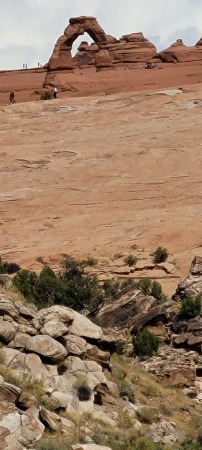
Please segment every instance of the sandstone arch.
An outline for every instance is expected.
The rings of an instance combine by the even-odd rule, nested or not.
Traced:
[[[79,17],[70,18],[69,23],[65,30],[63,35],[57,40],[55,47],[48,63],[48,71],[65,70],[74,70],[74,61],[71,54],[72,46],[75,40],[81,35],[87,32],[93,41],[94,41],[98,48],[98,55],[100,51],[100,53],[105,55],[105,66],[111,67],[112,65],[108,51],[106,47],[108,43],[107,36],[95,18],[86,16]]]

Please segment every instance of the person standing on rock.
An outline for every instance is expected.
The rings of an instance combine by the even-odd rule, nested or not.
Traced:
[[[10,104],[16,103],[14,91],[11,91],[9,96]]]
[[[58,93],[56,85],[53,90],[53,97],[56,98],[57,98],[57,91]]]

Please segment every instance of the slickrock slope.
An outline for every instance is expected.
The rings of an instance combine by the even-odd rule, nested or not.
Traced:
[[[41,101],[1,107],[1,181],[0,208],[1,212],[0,235],[1,255],[25,266],[35,266],[39,257],[57,262],[63,253],[81,257],[91,254],[97,257],[112,257],[119,252],[126,254],[130,251],[134,253],[137,247],[140,259],[160,245],[167,247],[177,264],[178,271],[177,276],[184,277],[189,266],[190,259],[197,252],[200,256],[202,211],[201,204],[202,189],[201,178],[201,121],[202,93],[200,87],[181,90],[171,90],[146,93],[82,98],[72,98],[46,102]],[[167,283],[168,293],[173,293],[176,286],[176,277]]]

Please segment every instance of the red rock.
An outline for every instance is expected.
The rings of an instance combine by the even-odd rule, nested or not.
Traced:
[[[113,67],[113,64],[119,64],[144,62],[156,55],[156,47],[144,37],[142,33],[133,33],[122,36],[119,40],[112,36],[106,34],[94,17],[81,16],[81,17],[70,18],[69,23],[63,34],[57,41],[47,66],[48,71],[65,70],[73,71],[74,67],[88,66],[95,65],[98,71],[100,70]],[[84,34],[86,31],[95,43],[90,45],[84,41],[79,46],[78,51],[73,59],[71,53],[72,46],[77,37]]]
[[[186,46],[181,39],[179,39],[168,48],[158,53],[155,57],[155,59],[162,61],[160,62],[171,63],[182,63],[200,61],[202,60],[202,39],[201,39],[197,42],[195,46]]]
[[[48,63],[48,71],[59,70],[73,70],[74,66],[74,61],[72,57],[71,52],[72,46],[75,40],[81,35],[87,32],[97,45],[99,49],[105,48],[107,44],[107,37],[104,31],[100,26],[97,21],[94,17],[81,16],[81,17],[70,18],[69,23],[65,30],[63,35],[58,39],[54,49],[51,57]]]

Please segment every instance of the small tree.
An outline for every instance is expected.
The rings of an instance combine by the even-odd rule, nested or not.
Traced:
[[[108,279],[110,280],[105,280],[103,284],[103,289],[107,297],[114,297],[117,293],[119,289],[119,281],[114,279]]]
[[[201,311],[202,302],[202,298],[201,295],[199,295],[194,298],[192,297],[187,297],[182,300],[181,308],[179,312],[179,317],[182,319],[190,319],[195,317],[199,315]]]
[[[151,293],[151,285],[152,283],[150,279],[148,278],[145,278],[141,279],[138,283],[138,287],[142,292],[145,295],[150,295]]]
[[[161,263],[167,260],[168,256],[169,256],[168,252],[166,248],[159,247],[154,251],[153,255],[153,259],[154,263]]]
[[[34,301],[35,298],[37,281],[38,278],[36,273],[28,270],[20,270],[15,276],[13,280],[13,283],[16,288],[20,291],[27,300]]]
[[[164,293],[163,295],[162,287],[160,283],[156,281],[153,281],[151,288],[151,294],[156,300],[161,301],[162,301],[163,297]]]
[[[133,337],[132,341],[135,353],[139,356],[141,357],[154,355],[158,351],[160,344],[160,339],[148,330],[144,329],[137,332],[136,336]]]

